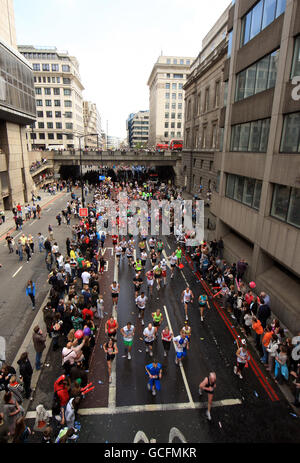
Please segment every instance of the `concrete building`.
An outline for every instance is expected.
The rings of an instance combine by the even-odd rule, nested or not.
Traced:
[[[86,135],[85,142],[85,147],[94,149],[99,148],[103,148],[102,138],[101,133],[101,117],[96,104],[89,101],[83,101],[83,108],[84,130]],[[88,134],[98,134],[98,139],[95,135],[93,136],[88,136]]]
[[[30,127],[28,134],[28,143],[29,149],[50,148],[52,147],[56,149],[66,148],[79,148],[79,136],[84,134],[83,109],[83,102],[82,91],[84,90],[79,73],[79,63],[75,57],[69,56],[68,52],[60,52],[54,47],[37,47],[21,45],[18,48],[20,52],[32,65],[34,73],[34,81],[36,98],[37,120],[36,124]]]
[[[149,102],[150,114],[149,137],[148,144],[149,148],[155,148],[157,143],[167,143],[172,139],[182,139],[184,132],[184,92],[183,88],[191,65],[195,58],[193,57],[182,57],[160,56],[154,65],[147,83],[149,87]]]
[[[126,123],[128,144],[131,149],[137,146],[142,147],[146,147],[148,142],[149,132],[149,110],[144,111],[140,111],[136,113],[131,113],[128,118]]]
[[[34,122],[36,118],[35,98],[32,68],[30,64],[18,51],[16,47],[16,35],[14,19],[13,0],[0,0],[0,7],[1,11],[0,20],[0,68],[1,72],[0,79],[0,209],[10,209],[14,204],[19,202],[23,204],[31,199],[31,192],[34,187],[30,173],[26,140],[26,125]]]
[[[188,192],[205,200],[206,204],[210,203],[211,192],[216,186],[216,171],[214,167],[214,159],[215,153],[219,148],[219,123],[222,100],[224,90],[223,79],[224,64],[227,57],[227,35],[228,7],[210,31],[202,41],[202,48],[198,56],[191,65],[190,72],[183,88],[185,92],[185,124],[184,145],[182,153],[182,168],[181,185]],[[215,228],[215,218],[210,212],[210,208],[205,208],[205,217],[210,229]]]
[[[245,258],[249,265],[246,276],[248,281],[255,280],[258,290],[265,290],[271,297],[272,310],[293,333],[300,330],[300,118],[299,77],[293,82],[294,77],[300,76],[300,2],[296,0],[259,1],[255,0],[236,0],[229,10],[228,25],[228,58],[225,63],[223,77],[227,97],[220,116],[221,145],[219,153],[215,153],[215,168],[218,173],[217,189],[213,192],[211,209],[217,218],[216,238],[223,237],[225,248],[225,257],[231,261]]]

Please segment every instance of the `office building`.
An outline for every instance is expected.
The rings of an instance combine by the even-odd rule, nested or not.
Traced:
[[[182,139],[184,132],[184,92],[183,88],[191,65],[195,58],[193,57],[182,57],[160,56],[154,65],[147,83],[149,87],[149,103],[150,113],[149,136],[148,145],[150,149],[155,148],[157,143],[167,143],[172,139]]]
[[[60,149],[78,148],[80,142],[78,137],[84,134],[83,107],[83,101],[82,92],[84,88],[81,82],[79,71],[79,64],[76,58],[69,55],[66,51],[60,52],[54,47],[37,47],[21,45],[18,47],[20,52],[32,65],[34,73],[34,80],[36,100],[37,120],[36,124],[31,126],[28,132],[28,145],[30,150],[51,148]]]
[[[149,111],[148,110],[144,111],[140,111],[136,113],[131,113],[128,118],[126,123],[127,133],[127,139],[129,147],[134,148],[136,147],[141,148],[145,148],[147,147],[149,132]]]
[[[230,8],[228,18],[228,57],[224,65],[223,78],[226,96],[220,116],[220,151],[215,153],[214,166],[217,172],[217,184],[212,196],[211,210],[217,218],[216,237],[223,237],[226,257],[230,263],[244,257],[248,261],[247,280],[256,282],[257,291],[264,290],[270,295],[272,312],[294,333],[300,330],[300,311],[299,307],[300,291],[300,100],[299,96],[300,56],[300,2],[296,0],[236,0]]]
[[[101,148],[103,147],[101,133],[101,117],[96,104],[89,101],[83,101],[83,113],[85,136],[86,134],[85,143],[85,147],[93,149]]]
[[[34,122],[36,118],[35,98],[32,68],[30,64],[18,51],[16,47],[16,35],[14,19],[13,0],[0,0],[0,61],[1,65],[0,86],[0,209],[10,209],[15,204],[19,202],[23,204],[31,199],[31,192],[34,187],[30,173],[26,139],[26,125]]]

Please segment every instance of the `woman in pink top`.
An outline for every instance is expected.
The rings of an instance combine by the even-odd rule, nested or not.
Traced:
[[[167,325],[162,331],[161,336],[164,349],[164,357],[166,357],[167,356],[170,349],[172,338],[173,340],[173,334],[169,329]]]

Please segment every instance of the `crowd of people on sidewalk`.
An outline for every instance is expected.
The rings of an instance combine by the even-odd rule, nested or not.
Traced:
[[[279,383],[288,380],[289,374],[295,377],[295,405],[299,405],[300,377],[300,365],[292,356],[293,346],[291,338],[286,338],[284,329],[277,318],[272,318],[270,296],[263,292],[256,296],[253,285],[250,289],[246,279],[247,263],[244,259],[230,265],[223,257],[224,244],[221,238],[192,247],[185,245],[191,233],[182,227],[174,230],[174,222],[171,228],[176,238],[176,251],[166,257],[162,240],[147,236],[143,229],[137,237],[111,235],[114,252],[119,265],[127,262],[133,273],[134,298],[137,309],[137,320],[119,328],[116,316],[120,286],[117,280],[111,283],[112,311],[108,307],[106,313],[101,288],[101,282],[106,263],[104,249],[107,233],[98,227],[99,220],[107,211],[102,204],[102,199],[110,199],[117,203],[119,191],[126,192],[128,201],[127,219],[131,222],[135,211],[131,202],[141,198],[150,206],[153,199],[182,200],[181,191],[169,185],[155,185],[151,182],[118,185],[108,180],[95,188],[93,199],[87,204],[88,215],[85,219],[78,216],[81,199],[70,199],[57,222],[58,227],[65,222],[69,234],[63,247],[55,240],[53,227],[49,225],[47,238],[39,233],[39,252],[44,253],[50,289],[48,303],[42,308],[45,330],[39,326],[34,327],[32,340],[36,354],[34,369],[39,370],[46,364],[42,362],[48,336],[51,340],[52,349],[61,351],[61,370],[53,386],[52,418],[44,421],[42,442],[71,442],[77,440],[80,428],[77,413],[84,396],[94,388],[88,380],[93,348],[97,343],[100,324],[105,321],[105,340],[103,347],[108,374],[108,383],[112,383],[112,369],[114,358],[118,355],[117,336],[121,334],[127,359],[131,360],[136,323],[141,323],[146,351],[152,361],[144,367],[148,378],[147,387],[154,396],[159,391],[164,372],[161,364],[153,356],[153,344],[158,338],[163,346],[164,357],[168,357],[172,343],[175,347],[175,363],[179,366],[187,354],[192,329],[189,325],[188,310],[196,297],[189,287],[182,291],[181,300],[185,320],[178,336],[171,332],[160,308],[151,314],[151,320],[145,327],[144,316],[148,299],[152,297],[153,289],[159,292],[162,286],[167,284],[167,277],[174,278],[174,271],[182,265],[183,253],[189,254],[193,262],[193,272],[199,273],[220,303],[241,328],[244,338],[237,347],[234,373],[242,379],[243,370],[249,360],[247,343],[253,338],[262,362]],[[0,378],[0,388],[5,389],[3,423],[8,427],[10,439],[16,442],[27,442],[31,432],[24,420],[23,398],[31,398],[31,381],[33,370],[26,352],[17,360],[22,378],[18,381],[15,369],[7,364],[2,367]],[[208,395],[207,419],[211,420],[211,407],[217,380],[216,372],[212,372],[199,383],[199,396],[205,391]],[[200,294],[197,298],[203,323],[206,309],[210,306],[207,294]],[[35,283],[29,280],[25,291],[35,309]],[[152,267],[146,273],[145,266],[150,262]],[[25,246],[30,247],[30,240],[26,236]],[[64,184],[52,186],[55,192]],[[11,251],[10,236],[6,236],[8,245]],[[120,225],[121,218],[117,216],[116,221]],[[145,282],[147,291],[141,289]],[[74,224],[70,225],[71,218],[75,219]],[[68,192],[73,189],[68,184]]]

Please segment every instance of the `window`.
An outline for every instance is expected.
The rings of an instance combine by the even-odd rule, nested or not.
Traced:
[[[178,110],[182,110],[182,103],[178,103]]]
[[[51,88],[44,88],[44,94],[47,95],[51,95]]]
[[[282,133],[281,142],[280,152],[287,153],[300,153],[300,112],[288,114],[284,116],[283,129]]]
[[[235,101],[239,101],[265,90],[269,88],[273,88],[275,86],[277,74],[277,66],[279,54],[279,49],[272,53],[273,54],[268,55],[246,69],[237,74],[235,96]]]
[[[41,88],[37,88],[36,86],[35,90],[35,94],[37,95],[41,95],[42,93],[42,89]]]
[[[71,79],[69,78],[63,78],[63,84],[71,84]]]
[[[58,72],[59,70],[59,65],[57,64],[52,64],[51,68],[53,72]]]
[[[165,98],[168,99],[170,98],[170,93],[165,93]]]
[[[174,130],[175,126],[175,122],[171,122],[171,128],[173,128]]]
[[[54,77],[51,78],[52,83],[55,83],[56,82],[56,78]]]
[[[169,128],[169,123],[167,122],[165,122],[165,128]]]
[[[205,93],[204,107],[204,111],[208,111],[209,107],[209,88],[206,88]]]
[[[169,109],[170,105],[168,102],[166,103],[165,104],[165,109]]]
[[[203,126],[202,137],[202,147],[205,148],[207,147],[207,126]]]
[[[38,124],[38,128],[41,129],[45,128],[44,127],[44,122],[39,122]]]
[[[50,65],[48,64],[42,64],[42,70],[45,71],[50,71]]]
[[[43,111],[37,111],[37,117],[42,118],[44,117],[44,115]]]
[[[41,99],[37,99],[36,102],[36,106],[43,106],[43,101]]]
[[[166,60],[167,64],[171,64],[171,59],[167,58],[169,59]]]
[[[68,89],[64,88],[64,95],[66,96],[70,96],[71,94],[71,89]]]
[[[60,77],[57,77],[56,79],[57,83],[60,83]]]
[[[47,107],[52,106],[52,101],[50,100],[45,100],[46,107],[47,106],[49,106]]]
[[[183,96],[183,94],[182,93],[178,93],[178,99],[182,100]]]
[[[253,121],[249,123],[234,125],[231,129],[231,137],[230,150],[233,151],[256,152],[266,152],[267,150],[268,141],[270,125],[270,119],[265,119],[263,120]]]
[[[183,65],[184,64],[184,60],[182,59],[180,59],[180,64]]]
[[[225,196],[231,199],[233,199],[246,205],[257,210],[259,209],[260,199],[261,194],[262,182],[259,180],[254,179],[231,174],[226,174],[226,187]]]
[[[172,90],[177,90],[177,84],[176,83],[172,83]]]
[[[189,65],[190,65],[190,60],[186,60],[186,64]]]
[[[56,129],[62,129],[62,123],[60,122],[56,122]]]
[[[173,100],[176,99],[176,93],[172,93],[172,98]]]
[[[39,133],[39,139],[45,140],[45,133]]]
[[[181,136],[181,132],[180,131],[176,133],[178,134],[176,136],[180,138]]]
[[[40,64],[34,63],[33,66],[33,71],[40,71]]]
[[[245,45],[249,41],[275,20],[278,16],[284,13],[286,5],[286,0],[261,0],[242,18],[241,39],[241,46]]]
[[[166,83],[165,86],[166,89],[170,89],[170,83]]]
[[[217,126],[215,123],[212,128],[212,139],[211,146],[212,148],[216,148],[217,140]]]
[[[184,78],[183,74],[173,74],[173,78],[176,79],[183,79]]]
[[[271,216],[286,221],[287,219],[287,212],[288,212],[290,196],[290,192],[291,188],[286,186],[280,185],[275,185],[273,195],[272,205],[271,212]]]
[[[48,139],[50,140],[54,140],[54,134],[52,133],[48,133]]]
[[[299,76],[300,74],[300,36],[298,36],[295,40],[294,49],[294,53],[292,66],[291,77],[292,78],[295,76]]]
[[[70,66],[68,65],[62,65],[62,72],[70,72]]]
[[[46,117],[48,118],[52,118],[53,114],[52,116],[52,111],[46,111]]]
[[[181,119],[182,117],[182,113],[178,113],[177,116],[178,119]]]
[[[165,114],[165,119],[168,119],[169,118],[169,114],[167,111]]]
[[[171,110],[176,110],[176,103],[172,103],[171,108],[173,109]]]
[[[63,134],[59,133],[57,133],[57,138],[58,140],[62,140],[63,138]]]
[[[178,83],[178,89],[182,89],[183,88],[183,84],[182,83]]]
[[[173,59],[173,64],[177,64],[177,59]]]
[[[209,164],[209,171],[212,171],[213,169],[213,161],[210,161]]]
[[[173,111],[171,114],[171,119],[175,119],[176,115]]]
[[[168,138],[169,134],[168,136],[168,131],[165,131],[164,133],[164,137],[167,138]]]
[[[62,105],[61,104],[60,100],[54,100],[54,106],[58,107]]]
[[[66,112],[65,115],[66,118],[72,118],[72,112]]]
[[[53,129],[53,122],[48,122],[47,125],[48,130],[49,129]]]
[[[294,188],[292,188],[290,197],[288,213],[287,218],[287,222],[295,226],[300,227],[300,189]]]
[[[233,30],[231,30],[228,35],[228,48],[227,57],[229,58],[231,57],[232,49],[232,42],[233,34]]]
[[[53,91],[54,95],[60,95],[60,88],[54,88]]]
[[[170,135],[171,137],[175,137],[175,132],[173,131],[171,131]]]
[[[55,111],[55,117],[57,118],[61,118],[61,112],[59,111]]]
[[[215,97],[214,106],[217,108],[219,105],[220,93],[220,81],[217,81],[215,85]]]
[[[177,128],[181,128],[182,127],[181,122],[177,122]]]
[[[71,130],[73,129],[73,124],[71,123],[66,123],[66,129]]]

